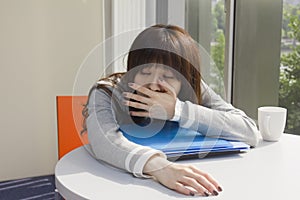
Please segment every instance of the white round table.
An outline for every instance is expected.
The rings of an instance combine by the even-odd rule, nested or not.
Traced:
[[[279,142],[267,142],[261,141],[259,146],[244,154],[225,155],[201,159],[178,161],[176,162],[188,163],[192,164],[209,173],[215,177],[222,186],[224,191],[217,196],[207,197],[211,199],[236,200],[270,199],[275,200],[288,199],[286,200],[300,199],[299,191],[300,179],[300,136],[284,134]],[[190,199],[198,197],[184,196],[174,191],[170,190],[151,179],[145,179],[135,178],[130,174],[101,163],[91,157],[84,147],[79,147],[64,156],[57,164],[55,169],[56,187],[60,194],[67,200],[88,199],[93,199],[97,200],[105,197],[106,199],[155,200]]]

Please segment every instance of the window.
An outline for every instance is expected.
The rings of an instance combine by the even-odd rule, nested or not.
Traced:
[[[108,46],[107,44],[106,52],[109,52],[106,57],[106,66],[108,66],[107,73],[115,71],[124,71],[124,52],[126,52],[137,33],[145,27],[158,23],[169,24],[174,24],[186,29],[199,44],[201,51],[201,55],[202,65],[201,72],[204,76],[206,82],[221,96],[225,97],[224,80],[225,52],[225,1],[223,0],[134,0],[105,0],[105,32],[106,38],[114,37]],[[126,35],[127,39],[126,41],[122,35]],[[137,30],[135,33],[131,30]]]
[[[224,0],[186,0],[185,28],[198,43],[199,43],[200,47],[202,63],[201,70],[202,75],[207,83],[219,94],[229,101],[230,101],[231,94],[229,95],[225,91],[224,81],[225,63],[225,35],[229,29],[227,27],[226,21],[225,4]],[[230,93],[228,86],[226,90]]]
[[[300,23],[300,0],[284,0],[283,3],[282,29],[281,46],[281,63],[280,67],[279,88],[279,105],[288,109],[287,121],[286,128],[285,132],[290,133],[296,134],[300,134],[300,29],[299,31]]]
[[[257,107],[269,105],[278,106],[279,81],[280,55],[281,28],[282,14],[282,0],[266,0],[258,1],[235,1],[233,53],[233,69],[232,86],[233,84],[232,102],[234,106],[239,108],[246,112],[252,119],[257,119]]]
[[[299,44],[299,15],[300,0],[279,0],[247,1],[223,0],[104,0],[105,40],[98,52],[91,55],[104,55],[104,63],[100,65],[105,67],[105,74],[123,70],[127,59],[123,59],[132,41],[138,33],[146,27],[158,23],[166,23],[175,24],[185,28],[202,47],[206,53],[202,65],[207,66],[208,72],[204,70],[202,74],[208,73],[212,79],[208,80],[208,84],[234,106],[243,110],[253,119],[257,119],[257,108],[266,105],[284,106],[288,108],[287,133],[300,133],[300,98],[299,93],[300,89]],[[95,66],[95,71],[99,67]]]

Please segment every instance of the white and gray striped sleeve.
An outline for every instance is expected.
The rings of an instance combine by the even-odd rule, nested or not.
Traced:
[[[96,89],[91,93],[88,105],[88,109],[89,115],[86,121],[87,125],[88,137],[90,145],[92,155],[97,159],[105,162],[113,166],[127,171],[131,173],[137,177],[143,177],[147,178],[147,175],[143,174],[143,170],[144,166],[150,157],[157,154],[163,157],[166,157],[164,153],[160,151],[144,146],[139,145],[127,140],[119,130],[119,126],[114,115],[112,108],[111,101],[111,97],[107,93],[100,89]]]
[[[199,132],[210,137],[215,137],[222,138],[230,140],[236,140],[244,142],[252,146],[256,146],[258,142],[259,136],[258,130],[254,120],[249,117],[241,110],[234,107],[229,103],[226,102],[202,81],[202,104],[200,105],[194,104],[188,101],[181,103],[181,107],[182,105],[180,116],[179,123],[181,127],[187,128],[199,131]]]

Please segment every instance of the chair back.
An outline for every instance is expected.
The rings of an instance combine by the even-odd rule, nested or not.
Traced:
[[[87,100],[87,96],[56,96],[57,115],[57,119],[58,141],[58,159],[62,158],[65,154],[76,148],[88,143],[87,133],[81,134],[82,127],[83,121],[82,111],[83,107]]]

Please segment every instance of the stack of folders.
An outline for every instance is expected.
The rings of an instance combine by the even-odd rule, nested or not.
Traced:
[[[250,149],[250,146],[242,142],[236,141],[230,141],[222,139],[208,137],[196,131],[191,130],[179,127],[177,122],[166,121],[165,123],[152,124],[149,126],[139,126],[135,124],[125,124],[120,126],[120,130],[121,130],[123,134],[128,140],[141,145],[148,146],[155,149],[163,151],[169,159],[174,158],[178,159],[181,158],[195,158],[193,157],[202,158],[208,156],[220,154],[234,153],[238,153],[245,152]]]

